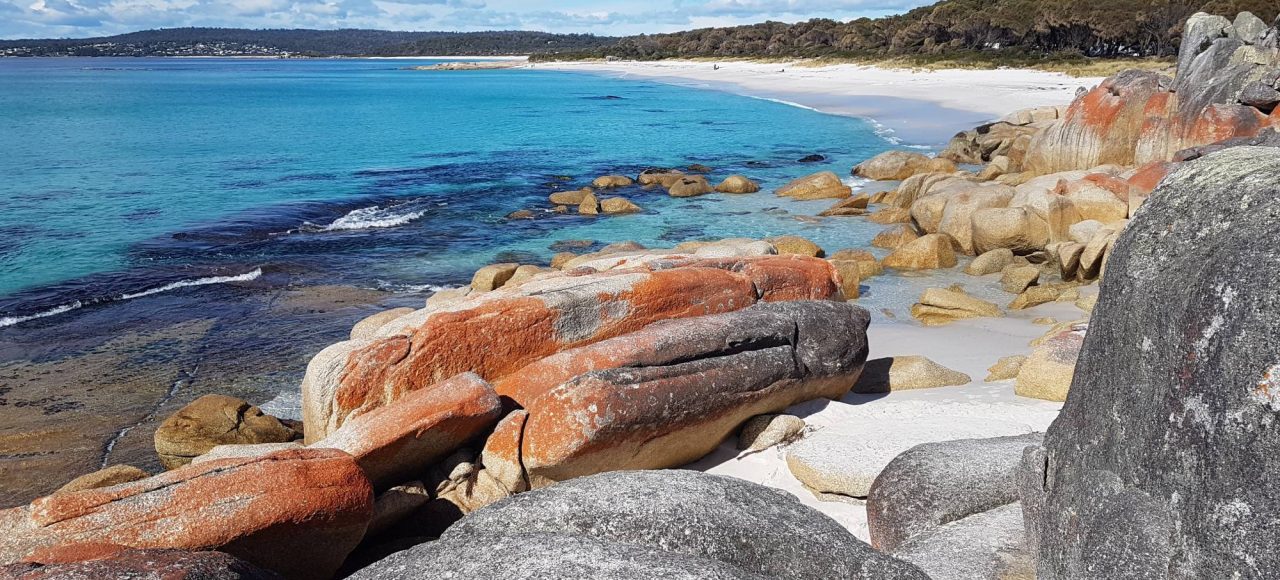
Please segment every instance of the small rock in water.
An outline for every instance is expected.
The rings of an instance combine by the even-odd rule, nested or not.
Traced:
[[[903,270],[919,270],[949,268],[956,266],[958,260],[949,235],[944,234],[929,234],[912,241],[896,249],[881,262],[885,267]]]
[[[190,463],[192,459],[209,451],[218,445],[233,444],[282,443],[299,439],[301,434],[275,417],[265,414],[257,407],[235,397],[211,394],[200,397],[166,419],[154,433],[155,447],[162,463],[168,469],[174,469]]]
[[[91,489],[101,488],[143,479],[150,476],[147,472],[130,465],[113,465],[103,469],[75,478],[54,492],[54,494],[67,493]]]
[[[797,160],[798,163],[815,163],[824,161],[827,159],[824,155],[818,154],[811,154],[803,157]]]
[[[502,287],[514,274],[520,263],[500,263],[483,266],[474,273],[470,286],[473,292],[488,292]]]
[[[840,199],[848,197],[852,194],[852,189],[843,183],[835,173],[830,171],[826,171],[795,179],[775,191],[776,195],[793,198],[799,200],[827,199],[832,198]]]
[[[744,176],[735,174],[724,179],[720,184],[716,186],[715,191],[723,193],[728,193],[741,194],[758,192],[760,188],[758,184]]]
[[[643,211],[641,207],[630,201],[621,197],[611,197],[601,200],[600,204],[600,208],[603,213],[610,215],[616,215],[636,213]]]
[[[960,319],[1003,316],[1002,312],[996,304],[967,295],[962,290],[931,288],[925,290],[919,301],[911,307],[911,315],[927,326],[946,324]]]
[[[743,425],[737,445],[739,450],[760,451],[793,440],[805,430],[805,423],[802,419],[793,415],[779,414],[755,416]]]
[[[679,179],[672,181],[668,188],[668,194],[673,197],[692,197],[713,192],[713,190],[705,177],[701,175],[694,176],[681,176]]]
[[[577,208],[577,212],[582,215],[597,215],[599,212],[599,204],[596,197],[593,193],[586,193],[583,197]]]
[[[1051,286],[1033,286],[1028,288],[1020,294],[1009,304],[1009,308],[1013,310],[1019,310],[1029,308],[1057,300],[1063,290],[1061,287]]]
[[[774,245],[779,255],[798,255],[810,257],[823,257],[825,254],[822,248],[813,242],[802,237],[790,235],[768,238],[764,240]]]
[[[591,188],[583,188],[583,189],[559,192],[552,193],[549,197],[550,203],[554,205],[576,206],[582,203],[586,196],[592,193]]]
[[[591,187],[602,189],[624,187],[632,185],[635,182],[629,177],[621,175],[606,175],[598,177],[592,181]]]

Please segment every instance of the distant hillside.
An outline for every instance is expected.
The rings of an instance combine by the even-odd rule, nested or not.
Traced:
[[[351,29],[328,30],[281,29],[176,28],[143,31],[107,37],[79,39],[46,39],[0,40],[0,55],[19,56],[223,56],[246,55],[273,56],[417,56],[421,55],[466,56],[518,55],[553,52],[594,50],[613,44],[618,39],[577,34],[562,35],[537,32],[509,31],[459,33],[447,32],[405,32]]]
[[[633,36],[620,39],[614,46],[576,54],[546,55],[541,59],[616,57],[630,59],[709,57],[881,57],[975,53],[999,53],[1038,56],[1142,57],[1176,55],[1182,23],[1198,10],[1233,17],[1240,11],[1250,11],[1270,22],[1280,11],[1280,0],[944,0],[903,14],[874,19],[864,18],[843,22],[821,18],[793,24],[774,22],[723,28],[708,28],[675,33]]]

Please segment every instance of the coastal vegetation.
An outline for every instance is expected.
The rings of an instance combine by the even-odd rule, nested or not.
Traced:
[[[920,59],[921,63],[965,60],[981,63],[1015,64],[1042,59],[1166,57],[1176,54],[1184,20],[1199,11],[1230,16],[1248,10],[1269,21],[1280,14],[1280,8],[1271,0],[945,0],[901,14],[877,18],[861,18],[845,22],[820,18],[798,23],[767,22],[744,26],[707,28],[667,34],[638,35],[620,39],[614,44],[590,51],[545,53],[534,58],[567,60],[610,57],[647,60],[700,57],[731,58],[835,58],[853,60],[896,58]]]

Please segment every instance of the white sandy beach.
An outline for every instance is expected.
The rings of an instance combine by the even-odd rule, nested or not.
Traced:
[[[666,61],[576,62],[530,64],[533,68],[594,73],[641,78],[728,91],[749,96],[783,101],[829,113],[870,118],[897,132],[908,142],[928,142],[1023,108],[1070,103],[1079,88],[1096,86],[1103,78],[1075,78],[1064,74],[1022,69],[913,71],[847,64],[813,67],[744,61]],[[926,108],[917,107],[912,101],[934,105]]]

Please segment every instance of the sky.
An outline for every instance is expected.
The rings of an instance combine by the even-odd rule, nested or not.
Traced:
[[[0,38],[73,38],[109,35],[145,29],[194,26],[257,28],[371,28],[395,30],[540,30],[554,32],[587,32],[604,35],[624,35],[665,32],[704,27],[754,23],[769,20],[791,22],[821,17],[845,20],[864,16],[875,17],[904,11],[914,7],[934,3],[930,0],[567,0],[555,1],[537,0],[0,0]]]

